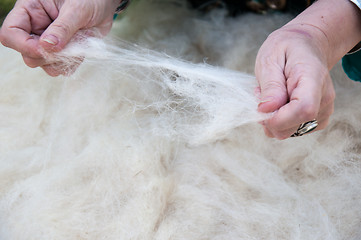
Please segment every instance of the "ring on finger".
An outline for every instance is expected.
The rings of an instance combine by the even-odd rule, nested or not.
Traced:
[[[290,136],[290,137],[294,137],[301,136],[312,131],[317,128],[318,124],[317,120],[315,119],[301,124],[295,133]]]

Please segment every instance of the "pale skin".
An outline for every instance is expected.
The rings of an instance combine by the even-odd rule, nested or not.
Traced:
[[[293,134],[301,123],[315,119],[320,123],[316,130],[320,130],[326,127],[333,111],[335,94],[329,71],[341,58],[361,40],[361,11],[348,0],[319,0],[297,17],[281,28],[272,33],[263,44],[258,53],[255,68],[256,77],[259,83],[258,91],[260,96],[261,102],[258,107],[259,112],[274,112],[271,118],[262,122],[266,136],[285,140]],[[54,76],[61,74],[54,63],[48,64],[42,55],[40,49],[44,49],[49,52],[56,52],[64,48],[77,31],[82,30],[88,31],[90,35],[98,34],[105,35],[110,31],[114,11],[119,4],[119,0],[18,0],[14,8],[6,18],[0,31],[0,40],[3,45],[14,49],[21,53],[26,64],[30,67],[42,67],[49,75]]]
[[[325,128],[334,109],[335,94],[329,71],[341,58],[361,40],[361,12],[354,4],[347,0],[319,0],[290,22],[269,36],[260,49],[256,60],[255,71],[260,87],[261,102],[258,108],[259,112],[275,112],[272,118],[261,123],[267,136],[279,139],[286,139],[293,134],[301,123],[316,119],[319,124],[316,130],[320,130]]]
[[[0,40],[3,45],[14,49],[22,54],[24,62],[31,68],[42,67],[49,75],[54,76],[62,74],[56,66],[56,63],[48,64],[43,57],[40,50],[42,48],[49,52],[54,52],[59,51],[65,47],[77,31],[82,30],[86,30],[89,35],[105,36],[110,30],[112,25],[114,12],[119,4],[119,0],[18,0],[13,9],[6,18],[0,31]]]

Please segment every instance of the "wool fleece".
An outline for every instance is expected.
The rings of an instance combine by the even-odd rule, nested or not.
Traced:
[[[270,116],[257,113],[258,98],[252,93],[257,84],[253,74],[254,62],[258,49],[269,33],[289,20],[291,16],[276,13],[263,15],[245,14],[231,19],[220,9],[202,15],[188,8],[179,0],[161,1],[134,1],[123,16],[115,23],[110,37],[104,40],[77,38],[62,53],[46,56],[49,61],[62,61],[64,71],[80,63],[76,72],[67,77],[50,78],[40,69],[29,69],[22,61],[20,54],[4,47],[0,48],[0,240],[41,240],[190,239],[253,239],[282,240],[336,239],[361,240],[361,85],[348,79],[338,64],[332,72],[336,93],[335,111],[326,130],[282,141],[267,138],[258,122]]]

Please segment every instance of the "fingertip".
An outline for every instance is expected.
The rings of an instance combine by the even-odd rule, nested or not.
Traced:
[[[59,39],[56,36],[49,34],[50,35],[42,36],[41,41],[45,44],[51,46],[55,46],[59,43]]]
[[[40,45],[44,50],[49,51],[60,51],[62,47],[60,45],[60,41],[58,37],[52,34],[45,34],[41,36],[40,41]]]
[[[264,100],[260,100],[262,101],[258,104],[258,111],[264,113],[266,113],[273,112],[277,110],[282,106],[272,97],[267,97],[269,98],[264,98]]]
[[[49,66],[42,66],[42,68],[49,76],[53,77],[57,77],[61,75],[62,75],[62,73],[51,66],[47,65]]]
[[[69,42],[76,32],[84,26],[85,21],[84,16],[88,16],[85,14],[78,14],[73,11],[73,6],[68,2],[66,2],[59,11],[59,15],[57,17],[47,28],[42,34],[40,40],[41,38],[41,45],[46,51],[55,52],[61,51]]]

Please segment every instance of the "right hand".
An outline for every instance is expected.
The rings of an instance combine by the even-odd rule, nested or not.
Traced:
[[[30,67],[42,67],[49,75],[54,76],[62,74],[66,74],[53,63],[48,64],[41,53],[41,48],[48,52],[57,52],[63,49],[78,30],[87,30],[89,35],[97,35],[105,36],[110,30],[112,25],[114,12],[120,1],[118,0],[18,0],[13,9],[6,18],[0,31],[0,40],[3,45],[11,48],[21,53],[26,64]]]
[[[269,137],[280,139],[285,139],[291,136],[298,128],[302,123],[317,119],[318,123],[317,131],[325,128],[334,109],[334,105],[335,93],[327,64],[328,49],[326,39],[319,29],[309,25],[303,24],[295,24],[283,27],[277,30],[270,35],[263,44],[258,53],[256,62],[255,73],[260,86],[261,103],[259,104],[258,111],[267,113],[274,112],[271,118],[262,122],[264,128],[265,134]]]
[[[261,103],[257,109],[261,112],[274,112],[271,118],[262,122],[266,135],[279,139],[286,139],[297,130],[300,124],[315,119],[319,122],[316,130],[320,130],[326,127],[334,108],[335,93],[329,71],[348,51],[361,40],[361,11],[349,0],[318,0],[283,27],[271,34],[263,44],[259,51],[256,62],[255,73],[260,86]]]

